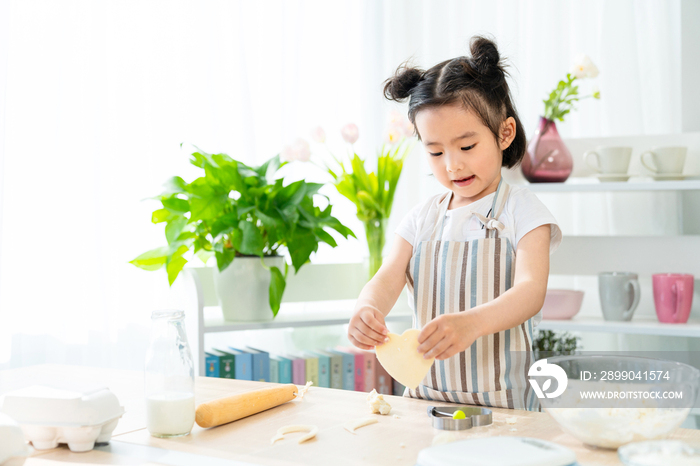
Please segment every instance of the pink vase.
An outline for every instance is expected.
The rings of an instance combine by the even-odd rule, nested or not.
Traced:
[[[573,159],[568,149],[559,135],[554,121],[540,117],[539,126],[532,140],[528,143],[527,152],[522,160],[521,167],[524,176],[530,183],[549,182],[563,182],[569,177],[573,168]]]

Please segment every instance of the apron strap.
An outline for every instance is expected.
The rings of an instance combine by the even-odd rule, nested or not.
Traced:
[[[484,222],[480,217],[480,219],[487,229],[487,236],[491,238],[498,238],[498,233],[503,230],[504,225],[496,219],[501,215],[509,195],[510,190],[510,186],[501,176],[494,198],[491,210],[491,215],[488,219],[488,222]]]
[[[432,232],[430,240],[435,241],[441,239],[442,237],[444,225],[444,221],[449,204],[453,195],[453,191],[449,191],[438,204],[438,221],[436,222]]]
[[[510,191],[510,185],[501,178],[495,194],[491,210],[491,215],[486,217],[476,212],[470,212],[484,225],[487,230],[487,237],[498,238],[498,232],[504,230],[504,225],[497,220],[503,210]],[[444,221],[449,204],[453,195],[453,191],[449,191],[438,204],[438,219],[432,231],[430,240],[434,241],[442,238],[444,226]]]

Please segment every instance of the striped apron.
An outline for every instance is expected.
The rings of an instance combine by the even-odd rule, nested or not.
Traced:
[[[429,219],[435,225],[429,241],[421,242],[415,250],[406,272],[409,295],[414,301],[413,327],[421,329],[430,321],[443,314],[460,312],[493,300],[512,286],[515,269],[515,253],[508,237],[498,237],[504,225],[497,220],[502,212],[510,190],[509,186],[502,178],[495,194],[491,211],[488,217],[472,212],[484,226],[483,237],[464,242],[442,240],[444,220],[452,194],[448,192],[439,204],[437,218]],[[427,375],[416,389],[406,389],[403,396],[440,401],[505,408],[538,410],[539,405],[527,380],[527,374],[531,361],[533,327],[531,319],[516,327],[479,338],[466,350],[445,360],[436,360]]]

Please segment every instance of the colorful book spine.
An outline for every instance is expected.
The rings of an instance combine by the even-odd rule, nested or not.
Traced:
[[[350,353],[350,354],[354,355],[354,390],[356,391],[365,392],[365,381],[366,380],[365,373],[365,352],[355,348],[351,347],[340,347],[339,350]],[[371,389],[367,391],[368,393]]]
[[[270,383],[280,383],[279,371],[280,363],[280,359],[271,355],[269,361]]]
[[[235,378],[239,380],[253,380],[253,371],[252,354],[230,347],[227,351],[236,356],[235,357]]]
[[[365,381],[364,392],[370,392],[374,389],[378,389],[378,382],[377,378],[378,374],[377,367],[379,365],[375,353],[371,351],[361,351],[364,353],[365,375],[364,373]]]
[[[330,349],[327,351],[340,355],[342,358],[342,388],[345,390],[355,390],[355,381],[354,383],[355,375],[355,355],[348,352],[343,351],[339,349]]]
[[[305,361],[306,377],[306,381],[311,381],[314,386],[319,387],[319,361],[318,357],[313,356],[309,354],[305,354],[304,357]]]
[[[322,352],[318,351],[308,352],[308,354],[318,359],[318,386],[325,388],[330,388],[330,375],[331,377],[330,357]]]
[[[270,382],[269,353],[264,351],[249,347],[245,347],[243,351],[249,352],[253,354],[253,380],[257,381]]]
[[[279,364],[279,383],[285,384],[289,384],[293,383],[293,374],[292,361],[286,357],[278,356]]]
[[[321,354],[329,358],[330,372],[329,384],[329,388],[342,389],[343,387],[343,356],[339,354],[326,351],[317,351],[317,353]]]
[[[231,379],[235,378],[235,356],[229,353],[214,348],[211,352],[219,357],[219,378],[227,378]]]
[[[206,368],[205,375],[208,377],[219,377],[220,370],[219,367],[220,362],[219,361],[219,357],[216,355],[205,351],[205,364]]]
[[[290,355],[286,357],[288,357],[292,362],[292,383],[299,385],[306,385],[306,360],[295,355]]]

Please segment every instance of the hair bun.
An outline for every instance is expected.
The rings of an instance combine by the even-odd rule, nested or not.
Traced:
[[[424,71],[417,68],[410,67],[404,62],[396,71],[394,76],[386,80],[384,84],[384,94],[387,99],[397,101],[401,101],[409,97],[412,91],[423,77]]]
[[[500,60],[500,56],[495,43],[489,39],[479,36],[471,38],[470,49],[473,64],[475,68],[482,73],[488,76],[492,76],[497,72],[503,73],[503,69],[499,64]]]

